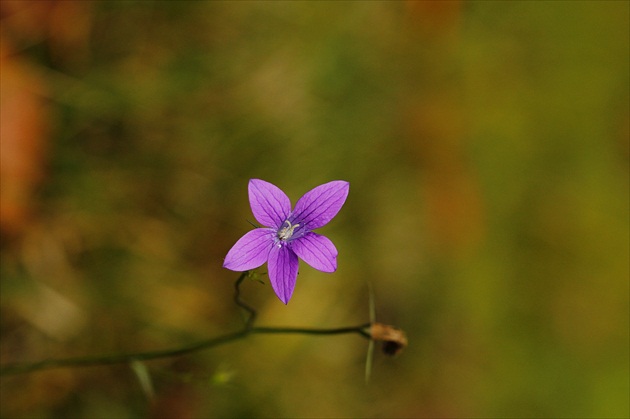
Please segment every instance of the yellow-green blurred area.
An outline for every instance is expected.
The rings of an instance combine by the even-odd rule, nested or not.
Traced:
[[[259,311],[256,325],[329,328],[369,322],[369,282],[373,286],[377,320],[406,330],[410,346],[393,359],[376,350],[369,384],[363,379],[368,341],[359,336],[256,335],[202,352],[139,364],[49,370],[1,378],[1,416],[7,418],[400,417],[629,417],[629,3],[624,1],[242,2],[57,1],[53,2],[2,1],[1,231],[1,364],[56,358],[171,349],[240,329],[244,316],[231,299],[238,273],[221,268],[224,255],[252,225],[246,186],[250,178],[262,178],[282,188],[293,201],[318,184],[337,179],[350,181],[350,196],[338,216],[318,232],[332,239],[339,252],[337,273],[325,274],[302,263],[294,296],[286,307],[274,295],[263,267],[257,271],[265,284],[247,280],[242,297]]]

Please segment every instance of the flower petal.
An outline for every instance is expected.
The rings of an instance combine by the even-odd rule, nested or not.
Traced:
[[[258,179],[251,179],[248,186],[249,198],[251,208],[254,216],[258,222],[265,226],[270,227],[280,228],[287,218],[291,210],[291,204],[289,199],[285,193],[276,186],[268,182]]]
[[[275,233],[272,229],[264,228],[258,228],[250,231],[240,238],[229,251],[224,260],[223,267],[235,271],[245,271],[259,267],[267,261],[270,249],[273,247]]]
[[[268,267],[268,272],[273,289],[280,300],[285,304],[287,304],[293,293],[298,272],[299,261],[297,255],[290,249],[286,246],[273,246],[269,254]]]
[[[292,223],[298,223],[306,228],[310,230],[324,226],[333,218],[334,218],[344,204],[349,192],[349,183],[344,181],[333,181],[317,187],[308,192],[301,197],[296,204],[294,212],[291,218]]]
[[[338,253],[333,243],[327,237],[311,232],[291,242],[291,249],[296,253],[298,257],[304,260],[307,264],[316,269],[325,272],[334,272],[337,268],[337,262],[336,258]]]

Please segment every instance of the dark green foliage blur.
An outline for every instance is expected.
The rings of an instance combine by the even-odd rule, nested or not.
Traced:
[[[86,28],[73,43],[59,44],[54,28],[31,43],[12,32],[14,47],[44,85],[49,132],[45,139],[44,177],[33,190],[32,219],[2,246],[1,363],[176,347],[239,329],[243,316],[231,300],[237,273],[222,269],[222,258],[253,221],[247,197],[247,180],[258,177],[280,186],[294,202],[307,190],[335,178],[351,182],[349,199],[339,215],[321,231],[339,248],[338,272],[326,275],[302,263],[294,295],[287,307],[274,296],[262,266],[258,271],[265,284],[247,280],[243,297],[258,310],[258,326],[345,327],[368,322],[368,281],[373,287],[378,321],[406,330],[410,346],[394,359],[376,351],[369,384],[364,382],[367,341],[357,336],[257,336],[189,356],[145,363],[153,390],[145,389],[129,365],[49,371],[1,379],[1,416],[7,418],[280,417],[628,417],[629,413],[629,3],[620,1],[255,2],[107,1],[84,4],[78,12]]]

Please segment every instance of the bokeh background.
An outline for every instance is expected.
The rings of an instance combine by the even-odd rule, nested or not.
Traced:
[[[222,258],[253,220],[247,198],[247,179],[260,177],[283,188],[294,202],[308,189],[336,178],[350,181],[351,193],[341,213],[321,231],[339,248],[339,270],[330,276],[302,265],[294,297],[285,307],[267,284],[246,281],[243,295],[259,312],[258,325],[321,327],[357,325],[368,321],[368,282],[373,285],[378,320],[406,330],[410,346],[396,358],[375,353],[371,382],[364,382],[367,341],[356,335],[325,337],[259,335],[184,357],[150,362],[134,369],[127,365],[54,370],[1,378],[1,415],[6,418],[411,417],[629,417],[629,3],[624,1],[559,1],[291,2],[1,1],[1,50],[1,363],[35,361],[47,358],[172,348],[239,329],[243,316],[231,300],[236,273],[222,269]]]

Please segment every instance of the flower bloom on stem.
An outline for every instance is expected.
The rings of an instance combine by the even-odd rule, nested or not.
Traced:
[[[275,293],[282,302],[287,304],[293,293],[298,272],[298,257],[315,269],[325,272],[334,272],[337,268],[337,249],[329,239],[312,231],[325,225],[335,217],[345,202],[349,191],[349,183],[344,181],[334,181],[318,186],[305,194],[297,202],[293,211],[291,211],[291,202],[285,193],[273,184],[259,179],[250,179],[248,187],[250,205],[255,218],[263,227],[251,230],[238,240],[225,257],[223,267],[235,271],[245,271],[259,267],[267,262],[270,281]]]

